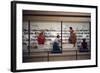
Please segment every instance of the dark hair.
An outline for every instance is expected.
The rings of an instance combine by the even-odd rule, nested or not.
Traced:
[[[83,39],[83,42],[86,42],[86,39]]]
[[[72,27],[68,27],[71,29],[72,31]]]
[[[58,38],[61,36],[57,35],[57,39]]]

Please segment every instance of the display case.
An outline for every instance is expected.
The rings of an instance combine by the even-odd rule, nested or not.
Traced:
[[[50,19],[50,21],[48,18],[48,22],[46,18],[41,20],[36,20],[33,15],[34,20],[30,20],[32,19],[25,21],[24,19],[23,24],[23,62],[34,62],[41,61],[39,62],[44,61],[52,61],[56,60],[54,61],[61,60],[71,60],[86,59],[90,59],[90,49],[91,51],[90,44],[90,21],[82,22],[74,22],[62,21],[58,20],[60,21],[55,21],[54,19],[54,21]],[[76,34],[77,42],[76,40],[76,45],[77,46],[73,47],[73,44],[69,43],[70,32],[69,31],[69,27],[72,27],[74,31]],[[58,53],[52,53],[53,49],[53,44],[55,40],[57,37],[58,34],[60,36],[59,40],[60,38],[59,48],[60,46],[60,52]],[[85,38],[88,45],[88,51],[86,52],[80,52],[79,50],[81,46],[82,40],[84,38]],[[41,45],[39,44],[38,43],[38,37],[41,32],[43,32],[45,39],[45,43]]]

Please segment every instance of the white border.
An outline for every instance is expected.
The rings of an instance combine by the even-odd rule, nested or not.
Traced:
[[[69,7],[65,6],[67,7],[63,6],[65,7],[61,6],[63,7],[57,6],[53,6],[37,5],[32,4],[34,5],[29,4],[31,5],[25,4],[17,4],[17,11],[16,9],[17,17],[16,22],[17,28],[16,32],[17,34],[17,45],[16,49],[17,57],[17,61],[16,66],[17,64],[17,70],[28,69],[32,69],[45,68],[60,67],[65,67],[78,66],[93,65],[95,65],[96,61],[95,63],[96,59],[95,61],[96,53],[95,55],[96,51],[96,42],[95,44],[96,40],[95,41],[96,36],[95,38],[96,32],[95,34],[96,30],[95,32],[96,28],[96,20],[95,22],[96,15],[95,17],[96,10],[93,8],[87,8]],[[22,29],[22,10],[35,10],[50,11],[57,11],[72,12],[78,12],[91,13],[91,60],[82,60],[80,61],[81,60],[73,61],[68,61],[52,62],[47,62],[31,63],[22,63],[22,31],[21,33]]]

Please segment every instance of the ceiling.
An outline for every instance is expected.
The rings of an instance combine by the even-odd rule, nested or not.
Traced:
[[[91,14],[90,13],[86,13],[74,12],[64,12],[58,11],[60,12],[54,11],[37,11],[27,10],[23,10],[23,15],[26,16],[60,16],[73,17],[90,17]]]

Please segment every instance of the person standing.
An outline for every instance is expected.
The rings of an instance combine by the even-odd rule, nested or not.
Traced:
[[[43,44],[41,45],[45,44],[45,36],[43,32],[41,32],[37,38],[38,44],[40,45]]]
[[[70,30],[68,31],[70,32],[69,43],[73,44],[73,47],[75,47],[77,39],[76,34],[73,29],[72,27],[69,27]]]

